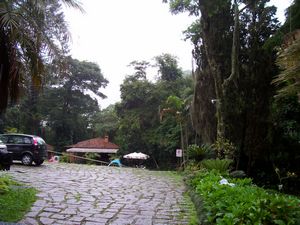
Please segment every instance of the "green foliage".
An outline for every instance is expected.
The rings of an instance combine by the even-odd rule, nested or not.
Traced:
[[[285,177],[288,172],[298,171],[299,165],[299,153],[300,145],[299,141],[300,137],[300,105],[298,102],[297,96],[292,96],[290,97],[276,98],[273,103],[272,108],[272,120],[273,124],[272,129],[273,133],[272,144],[272,150],[269,156],[272,162],[272,165],[276,165],[280,169],[280,173]],[[289,178],[282,181],[283,187],[283,191],[290,193],[299,194],[300,179],[293,178]],[[273,183],[277,188],[278,181],[276,173],[274,173],[274,169],[275,168],[271,167],[268,176],[272,175]]]
[[[4,129],[5,133],[17,133],[18,131],[18,129],[14,127],[7,127]]]
[[[212,146],[216,151],[218,159],[233,159],[235,155],[236,151],[236,147],[230,141],[226,139],[221,137],[220,139],[220,136]]]
[[[97,153],[85,153],[84,157],[87,158],[86,163],[89,164],[96,164],[96,162],[92,160],[97,160],[99,159],[99,154]],[[89,160],[90,158],[91,160]]]
[[[277,99],[273,102],[272,109],[272,113],[274,124],[275,133],[276,132],[280,134],[277,136],[281,136],[281,140],[283,138],[290,141],[291,142],[297,142],[300,138],[300,105],[297,101],[297,97],[295,96],[291,96],[293,97],[288,97]]]
[[[37,2],[32,0],[26,1],[17,0],[11,1],[6,0],[0,2],[0,44],[1,52],[0,63],[2,67],[1,72],[0,87],[0,110],[2,111],[7,105],[9,97],[14,103],[19,95],[21,87],[28,87],[28,82],[38,90],[42,85],[42,81],[44,77],[46,68],[46,64],[54,64],[53,59],[57,59],[55,64],[61,66],[64,56],[68,51],[69,34],[63,12],[63,2],[72,7],[80,8],[76,0],[60,1],[49,1],[41,0],[38,5]]]
[[[172,13],[177,14],[181,12],[185,12],[186,11],[191,15],[199,16],[199,1],[195,0],[164,0],[162,1],[166,3],[169,2],[170,9]]]
[[[198,162],[204,159],[208,158],[212,158],[214,155],[214,151],[210,145],[204,144],[203,144],[200,146],[193,144],[195,145],[189,145],[187,149],[188,153],[189,160],[190,159],[192,159],[198,161]]]
[[[230,165],[232,162],[232,160],[226,159],[210,159],[206,160],[203,160],[201,163],[203,167],[209,170],[215,170],[221,172],[219,173],[224,173],[228,172]]]
[[[134,68],[135,72],[133,76],[134,79],[146,79],[146,71],[149,66],[150,66],[150,63],[146,61],[135,61],[137,60],[133,61],[128,65]]]
[[[175,111],[175,113],[180,112],[182,110],[184,103],[181,98],[172,95],[168,97],[166,101],[166,105]]]
[[[1,177],[0,178],[0,195],[3,194],[7,193],[9,190],[9,186],[14,184],[15,186],[16,184],[17,183],[13,181],[7,176],[3,176]]]
[[[219,184],[221,177],[219,173],[213,172],[199,172],[190,183],[192,187],[203,202],[203,213],[205,213],[206,218],[201,221],[205,224],[298,224],[300,217],[300,210],[299,206],[300,202],[298,198],[267,191],[261,188],[252,185],[250,179],[232,179],[228,178],[228,182],[236,184],[233,186]]]
[[[176,80],[164,80],[160,79],[154,83],[147,80],[146,75],[142,77],[137,75],[144,71],[144,64],[136,64],[136,61],[134,65],[136,70],[132,75],[127,76],[120,88],[121,92],[121,102],[115,105],[115,110],[118,121],[115,142],[121,145],[120,154],[124,154],[135,151],[141,151],[151,156],[153,160],[149,160],[152,165],[147,165],[147,167],[156,167],[156,163],[162,168],[170,168],[175,167],[177,161],[174,151],[180,147],[180,125],[175,115],[174,117],[174,111],[179,110],[182,112],[183,106],[183,100],[186,94],[190,94],[192,89],[192,81],[191,76],[178,76],[175,74],[168,75],[176,75]],[[162,117],[161,112],[163,108],[169,108],[172,112]],[[165,62],[164,66],[168,66],[169,61]],[[166,103],[169,96],[174,96],[169,98],[169,104]],[[174,61],[172,66],[177,65]]]
[[[294,41],[293,33],[291,36],[289,42],[293,42],[284,49],[280,51],[277,60],[277,65],[282,69],[280,74],[274,79],[272,83],[276,84],[278,88],[276,97],[292,96],[295,95],[299,96],[299,103],[300,101],[300,85],[299,81],[300,73],[300,67],[299,63],[300,57],[300,32],[298,29],[298,38]]]
[[[116,113],[115,106],[113,105],[111,105],[97,113],[96,114],[94,118],[92,118],[93,124],[93,128],[99,137],[100,136],[105,137],[103,136],[108,135],[110,140],[113,142],[117,132],[119,123],[119,119]]]
[[[32,205],[36,200],[36,195],[37,191],[35,189],[24,186],[14,181],[7,177],[0,177],[0,215],[1,221],[12,222],[17,222],[22,219],[24,215],[28,212]]]
[[[181,78],[183,73],[181,69],[178,66],[178,62],[176,57],[166,53],[159,56],[157,56],[154,58],[156,62],[156,66],[158,67],[158,71],[160,74],[160,79],[166,81],[173,81]]]
[[[187,163],[187,164],[184,171],[186,175],[186,177],[194,176],[193,175],[193,173],[202,169],[204,168],[200,165],[202,164],[194,160],[189,160]]]
[[[69,157],[67,153],[62,153],[62,154],[59,159],[60,162],[69,163],[70,159],[69,161]]]

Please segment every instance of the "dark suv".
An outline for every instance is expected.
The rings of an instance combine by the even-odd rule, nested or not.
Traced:
[[[0,138],[7,147],[7,151],[12,153],[12,156],[13,160],[19,160],[25,165],[31,165],[33,161],[36,165],[41,165],[47,157],[47,153],[46,144],[44,140],[40,137],[34,135],[20,134],[2,134],[1,133]]]

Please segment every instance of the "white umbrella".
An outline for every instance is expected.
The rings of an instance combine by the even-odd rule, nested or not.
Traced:
[[[149,157],[149,156],[143,153],[139,152],[139,153],[134,152],[123,156],[123,158],[130,159],[148,159]]]

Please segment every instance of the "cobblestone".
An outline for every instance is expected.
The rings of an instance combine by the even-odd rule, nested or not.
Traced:
[[[183,183],[172,176],[165,176],[162,172],[158,172],[132,168],[122,168],[58,163],[46,163],[39,167],[31,166],[13,165],[9,173],[17,180],[28,184],[36,188],[39,192],[37,195],[38,199],[34,204],[31,209],[19,223],[25,225],[54,225],[58,224],[73,225],[119,225],[152,225],[165,224],[169,225],[178,224],[188,224],[189,219],[188,208],[184,200],[183,194],[185,189]]]

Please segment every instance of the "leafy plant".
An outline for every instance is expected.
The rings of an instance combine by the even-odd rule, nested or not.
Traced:
[[[68,154],[64,153],[63,152],[59,159],[60,162],[63,162],[68,163],[70,161],[69,158]]]
[[[7,127],[4,129],[5,133],[17,133],[18,131],[18,129],[14,127]]]
[[[97,153],[85,153],[85,157],[87,158],[87,164],[95,164],[96,162],[92,160],[96,160],[100,157],[99,156]],[[89,160],[90,158],[91,160]]]
[[[196,162],[195,160],[189,160],[186,166],[184,171],[187,176],[188,176],[194,172],[197,171],[199,171],[202,167],[200,162]]]
[[[226,173],[229,169],[229,167],[232,162],[232,160],[226,159],[208,159],[210,160],[205,160],[201,163],[203,167],[209,170],[215,170],[221,173]]]
[[[224,138],[218,138],[214,144],[211,146],[216,150],[217,156],[218,158],[223,159],[233,159],[235,155],[236,151],[236,147],[228,140]]]
[[[251,179],[237,179],[227,178],[230,183],[236,184],[232,187],[228,185],[221,185],[220,182],[221,178],[220,173],[213,171],[205,172],[201,171],[190,182],[192,188],[202,201],[202,213],[206,215],[201,224],[297,224],[300,220],[300,207],[299,209],[300,200],[294,196],[289,196],[274,192],[269,192],[263,189],[253,185]]]
[[[189,145],[187,149],[189,158],[192,159],[194,159],[196,161],[200,161],[206,158],[212,158],[214,154],[211,146],[206,144],[202,144],[201,146],[195,145]]]

